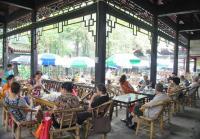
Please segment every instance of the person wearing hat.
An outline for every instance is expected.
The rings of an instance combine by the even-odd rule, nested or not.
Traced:
[[[7,83],[3,85],[2,92],[1,93],[1,97],[4,98],[6,98],[4,97],[8,94],[11,87],[12,82],[13,84],[14,79],[14,75],[10,75],[6,78],[7,82]]]

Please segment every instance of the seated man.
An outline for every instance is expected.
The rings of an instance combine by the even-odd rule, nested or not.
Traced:
[[[89,104],[87,111],[79,113],[78,112],[77,119],[78,117],[77,121],[78,119],[77,123],[80,125],[82,125],[85,120],[90,117],[92,117],[92,114],[91,109],[97,107],[106,102],[109,101],[109,97],[104,84],[98,84],[96,88],[96,90],[97,92],[92,95],[94,96],[92,96],[90,101]]]
[[[188,87],[190,84],[188,80],[186,79],[184,75],[181,75],[180,77],[181,83],[183,86],[184,87]]]
[[[195,92],[198,86],[199,87],[200,86],[199,82],[197,81],[199,81],[199,77],[194,77],[192,82],[189,87],[191,87],[190,92],[189,90],[189,95],[192,95],[194,92],[195,94]]]
[[[135,106],[134,111],[132,114],[133,117],[138,116],[142,116],[142,115],[148,118],[152,119],[156,118],[157,114],[158,115],[162,108],[161,106],[156,106],[151,108],[151,106],[152,106],[158,103],[159,102],[166,101],[170,100],[170,99],[167,94],[163,91],[163,85],[160,83],[158,83],[155,88],[156,90],[156,94],[153,99],[149,102],[144,104],[144,105],[141,106],[137,105]],[[134,128],[136,127],[136,123],[131,126],[131,128],[135,129]]]
[[[163,102],[166,101],[170,100],[169,96],[164,92],[163,91],[163,85],[159,83],[159,84],[156,85],[156,94],[154,98],[149,102],[143,105],[142,104],[141,110],[145,110],[143,114],[144,114],[144,116],[149,118],[154,119],[158,114],[162,108],[161,106],[157,106],[155,107],[149,108],[150,107],[156,104],[161,101]],[[146,108],[148,109],[146,109],[144,108]]]
[[[138,86],[140,91],[141,90],[142,90],[146,87],[150,86],[151,84],[150,85],[150,80],[148,79],[148,75],[144,75],[143,78],[144,79],[140,81]]]

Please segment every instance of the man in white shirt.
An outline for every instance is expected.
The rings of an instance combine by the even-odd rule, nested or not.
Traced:
[[[159,102],[164,102],[170,100],[169,96],[162,90],[164,89],[162,84],[161,83],[157,83],[155,88],[156,90],[155,89],[156,93],[155,91],[156,94],[153,99],[149,102],[141,106],[142,105],[136,105],[134,109],[134,112],[132,113],[131,114],[133,118],[134,121],[138,118],[137,117],[141,116],[144,115],[142,116],[152,119],[158,118],[157,117],[159,113],[162,109],[162,106],[156,106],[152,107],[152,106],[157,104]],[[137,124],[137,123],[133,122],[135,123],[133,125],[132,122],[129,126],[130,128],[135,129]]]
[[[157,104],[158,102],[162,102],[170,100],[169,96],[164,92],[163,91],[163,85],[160,83],[159,82],[156,86],[156,94],[153,99],[149,102],[143,105],[142,105],[141,109],[145,110],[144,111],[143,114],[144,116],[152,119],[156,118],[159,113],[162,109],[162,106],[158,106],[152,107],[152,106]]]

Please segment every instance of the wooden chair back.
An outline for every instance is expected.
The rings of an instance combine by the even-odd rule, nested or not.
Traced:
[[[59,119],[58,123],[60,124],[60,129],[64,128],[62,127],[67,125],[69,129],[70,128],[74,125],[76,124],[76,119],[77,113],[83,110],[82,108],[71,108],[73,109],[65,110],[55,110],[53,111],[54,115],[58,115],[59,116],[58,121]]]
[[[81,100],[82,101],[86,99],[90,99],[94,92],[95,92],[95,88],[93,87],[87,86],[77,85],[76,88],[77,86],[78,96]]]
[[[119,89],[113,86],[110,85],[105,88],[107,88],[107,92],[108,92],[110,98],[112,98],[119,95],[120,93],[120,91],[118,90]]]
[[[32,96],[30,97],[32,97],[35,104],[40,104],[40,105],[45,107],[46,106],[50,107],[51,108],[52,108],[57,105],[57,103],[49,101],[39,98]]]
[[[92,109],[92,113],[94,117],[101,117],[105,116],[109,114],[110,116],[111,112],[110,114],[113,102],[111,99],[110,101],[106,102],[99,106]]]

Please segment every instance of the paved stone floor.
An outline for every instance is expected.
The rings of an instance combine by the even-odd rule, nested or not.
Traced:
[[[196,108],[190,108],[186,107],[185,111],[177,114],[173,117],[170,123],[165,128],[164,133],[156,135],[155,139],[200,139],[200,104],[198,104]],[[120,118],[124,118],[125,113],[124,109],[120,110],[119,115],[118,117],[113,116],[112,126],[112,130],[108,135],[107,139],[147,139],[149,138],[147,134],[148,133],[143,132],[137,136],[135,135],[135,131],[128,129],[125,125],[125,124],[120,121]],[[11,132],[7,132],[3,129],[1,123],[0,126],[0,139],[12,139]],[[34,139],[29,134],[28,135],[25,129],[22,133],[23,139]],[[88,138],[90,139],[99,139],[102,137],[95,135],[97,136],[92,136]],[[1,115],[0,118],[1,120]]]

